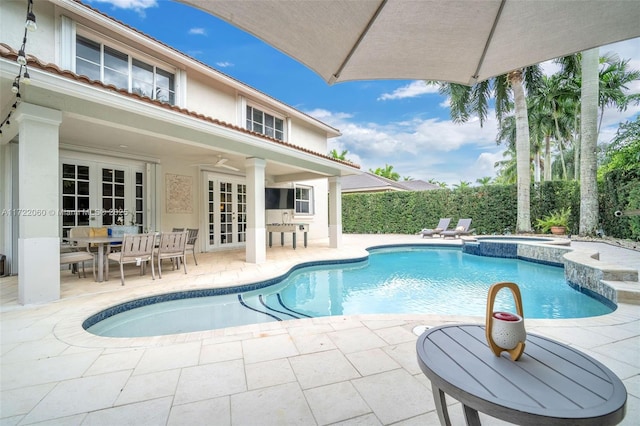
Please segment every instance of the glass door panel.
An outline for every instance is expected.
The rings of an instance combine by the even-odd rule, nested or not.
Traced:
[[[210,176],[208,180],[206,197],[207,203],[206,213],[208,220],[208,248],[213,249],[223,247],[238,246],[246,243],[246,222],[247,218],[246,193],[246,184],[236,181],[230,181],[226,179]]]

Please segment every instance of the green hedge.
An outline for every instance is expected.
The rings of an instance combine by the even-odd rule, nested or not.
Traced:
[[[481,187],[462,188],[454,190],[442,189],[427,191],[354,194],[342,194],[342,215],[343,233],[379,233],[417,234],[422,228],[434,228],[441,217],[451,217],[451,227],[461,218],[471,218],[476,234],[497,234],[514,233],[517,215],[517,194],[515,185],[490,185]],[[640,176],[630,177],[628,172],[620,176],[609,176],[600,185],[600,216],[604,233],[610,237],[640,240],[640,217],[617,218],[612,214],[617,210],[640,209]],[[579,226],[580,192],[578,183],[574,181],[552,181],[531,185],[531,222],[533,227],[538,219],[553,211],[567,207],[571,208],[570,232],[577,233]]]
[[[599,204],[600,208],[599,215],[603,230],[605,234],[615,237],[640,241],[640,216],[616,217],[614,212],[621,211],[640,209],[640,167],[633,170],[614,170],[606,174],[601,182],[599,182]]]

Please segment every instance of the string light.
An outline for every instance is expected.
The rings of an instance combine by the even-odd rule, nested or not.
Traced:
[[[19,71],[12,84],[11,91],[15,95],[16,99],[12,105],[9,113],[0,125],[0,135],[2,135],[2,130],[5,126],[9,127],[11,123],[10,120],[11,115],[16,109],[21,100],[20,87],[21,78],[24,85],[29,85],[31,81],[27,66],[28,61],[26,56],[27,32],[37,30],[36,17],[33,11],[33,0],[28,0],[24,34],[22,44],[18,52],[16,61],[20,66]]]
[[[22,82],[26,85],[30,85],[31,82],[29,73],[25,65],[25,71],[22,78]]]

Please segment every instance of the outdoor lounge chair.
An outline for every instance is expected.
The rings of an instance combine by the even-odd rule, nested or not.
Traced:
[[[432,237],[435,235],[440,235],[441,232],[445,231],[448,227],[451,219],[449,218],[441,218],[439,221],[438,225],[433,229],[423,229],[421,232],[423,238],[426,236]]]
[[[474,231],[470,229],[472,219],[459,219],[459,220],[455,228],[451,230],[443,231],[441,234],[442,237],[447,238],[447,237],[456,238],[463,235],[469,235]]]

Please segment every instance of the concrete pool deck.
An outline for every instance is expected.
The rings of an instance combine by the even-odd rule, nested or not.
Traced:
[[[153,338],[118,339],[94,336],[81,329],[81,322],[90,314],[120,302],[154,294],[198,288],[231,286],[281,275],[297,263],[323,259],[353,258],[367,254],[364,248],[377,245],[411,243],[460,245],[460,240],[424,239],[414,235],[343,235],[343,249],[329,249],[327,241],[310,241],[308,248],[274,247],[267,250],[268,263],[257,265],[244,263],[244,251],[198,254],[198,266],[188,257],[188,274],[166,268],[161,279],[129,273],[123,288],[114,267],[109,282],[99,283],[61,271],[61,300],[41,305],[22,306],[17,303],[17,277],[0,278],[0,327],[1,337],[0,425],[36,424],[179,425],[185,424],[248,425],[290,424],[301,425],[348,424],[376,425],[381,424],[438,424],[430,384],[417,365],[415,345],[417,337],[412,331],[417,326],[461,322],[483,323],[485,318],[431,315],[368,315],[287,321]],[[628,391],[627,414],[622,424],[634,425],[640,414],[640,305],[621,303],[613,314],[593,318],[566,320],[527,320],[527,331],[552,338],[577,348],[605,364],[622,379]],[[572,249],[588,254],[599,252],[601,262],[640,269],[640,252],[592,242],[572,242]],[[454,425],[463,423],[461,407],[449,397]],[[507,424],[481,414],[483,424]]]

